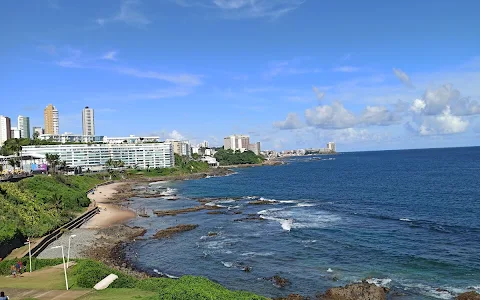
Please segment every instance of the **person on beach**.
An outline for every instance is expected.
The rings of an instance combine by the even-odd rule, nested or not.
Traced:
[[[11,265],[10,269],[11,271],[12,277],[14,277],[15,279],[16,275],[16,269],[15,265]]]
[[[18,267],[18,271],[21,275],[23,272],[23,265],[22,261],[18,261],[17,263]]]
[[[1,293],[0,291],[0,300],[9,300],[9,297],[4,295],[6,294],[2,291]]]

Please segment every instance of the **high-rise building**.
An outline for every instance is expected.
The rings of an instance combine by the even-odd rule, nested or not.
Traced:
[[[336,147],[335,142],[328,142],[327,145],[327,149],[331,152],[336,152]]]
[[[191,154],[191,150],[190,143],[187,141],[173,141],[172,143],[174,151],[174,153],[175,153],[182,156],[186,156],[190,157],[192,153]]]
[[[0,115],[0,146],[2,146],[6,140],[10,139],[11,137],[11,122],[10,118],[2,115]]]
[[[83,135],[86,136],[94,136],[95,134],[94,115],[94,111],[91,107],[90,109],[88,106],[83,109],[82,114],[82,121]]]
[[[248,149],[250,142],[249,136],[245,135],[230,135],[232,136],[225,137],[224,140],[224,149],[226,150],[231,149],[235,151],[240,151],[242,152]]]
[[[45,133],[44,132],[44,131],[42,127],[33,127],[33,134],[37,134],[37,136],[39,136]]]
[[[260,155],[261,150],[260,147],[260,142],[257,142],[253,144],[249,144],[248,146],[248,150],[252,151],[253,152],[257,155]]]
[[[19,129],[17,128],[19,127],[11,127],[11,138],[14,139],[20,139],[21,137],[21,133]]]
[[[17,126],[19,131],[20,131],[20,137],[23,138],[31,138],[30,133],[30,122],[29,117],[27,117],[19,115],[17,120],[18,122]]]
[[[59,134],[59,114],[57,109],[51,104],[49,104],[44,110],[44,130],[45,134]]]

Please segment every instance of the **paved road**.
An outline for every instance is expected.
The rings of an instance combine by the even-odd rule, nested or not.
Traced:
[[[22,299],[29,298],[51,300],[66,300],[77,299],[92,291],[90,290],[72,290],[68,291],[64,290],[38,290],[24,289],[4,288],[0,288],[12,300]]]

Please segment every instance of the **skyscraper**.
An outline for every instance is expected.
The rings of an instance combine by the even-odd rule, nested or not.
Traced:
[[[45,134],[59,134],[59,114],[57,109],[51,104],[50,104],[45,108],[44,113],[44,126]]]
[[[82,114],[82,121],[83,135],[91,135],[91,136],[95,135],[94,115],[94,111],[91,107],[90,109],[88,106],[83,109]]]
[[[17,126],[20,133],[21,138],[31,138],[30,133],[30,122],[29,117],[27,117],[19,115],[18,118],[18,126]]]
[[[6,140],[10,139],[11,137],[11,122],[10,118],[2,115],[0,115],[0,146],[2,146]]]

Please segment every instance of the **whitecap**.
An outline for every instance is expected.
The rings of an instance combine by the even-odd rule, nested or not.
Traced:
[[[401,221],[410,222],[413,220],[406,218],[405,218],[398,219]]]
[[[311,207],[316,206],[316,204],[306,203],[299,203],[295,206],[298,207]]]
[[[298,202],[300,201],[296,200],[280,200],[276,202],[287,204],[299,203]]]
[[[417,283],[415,284],[403,284],[404,286],[415,289],[420,293],[426,296],[439,299],[451,299],[453,298],[453,294],[446,289],[440,288],[436,288],[426,285]]]
[[[332,273],[334,271],[330,268],[328,268],[327,271],[328,273]]]
[[[371,284],[375,284],[377,286],[381,287],[385,287],[391,283],[392,281],[392,279],[388,278],[379,279],[377,278],[370,278],[372,279],[367,279],[366,281]]]
[[[234,265],[233,264],[232,262],[226,262],[222,261],[222,263],[225,267],[230,268]]]
[[[278,201],[274,199],[270,199],[262,197],[261,197],[257,200],[263,201],[274,202],[278,202]]]
[[[287,219],[280,221],[280,222],[283,230],[287,231],[291,231],[292,226],[294,221],[293,219]]]
[[[161,276],[165,276],[172,279],[178,279],[179,277],[165,273],[163,273],[157,270],[158,269],[153,269],[153,272]]]
[[[271,256],[275,254],[272,252],[245,252],[247,253],[242,253],[241,256],[249,256],[251,257],[256,256],[260,256],[264,257],[267,256]]]

